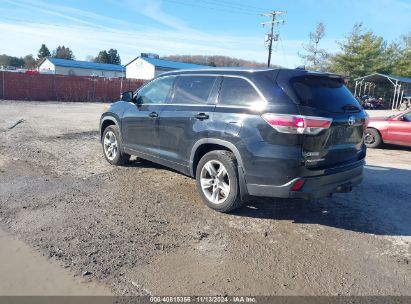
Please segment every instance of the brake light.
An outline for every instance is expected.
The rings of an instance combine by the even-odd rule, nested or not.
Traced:
[[[300,179],[296,181],[291,188],[291,191],[299,191],[303,186],[305,182],[303,179]]]
[[[278,114],[270,113],[262,114],[262,118],[271,126],[280,133],[300,134],[317,135],[322,131],[329,128],[331,125],[333,120],[331,118],[317,117],[312,116],[290,115]]]

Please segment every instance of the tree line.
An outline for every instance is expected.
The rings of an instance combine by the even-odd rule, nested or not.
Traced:
[[[63,45],[58,47],[51,52],[48,47],[44,44],[42,44],[39,50],[36,58],[31,54],[21,57],[10,56],[6,54],[0,55],[0,66],[9,67],[9,66],[18,68],[35,69],[38,65],[43,59],[48,57],[64,59],[70,60],[74,60],[75,58],[73,51],[70,48]],[[120,55],[116,49],[109,49],[108,51],[104,50],[100,51],[96,57],[89,56],[88,60],[98,63],[104,63],[120,65],[121,63]]]
[[[166,60],[176,61],[190,63],[215,67],[241,67],[245,66],[250,67],[265,67],[267,64],[259,62],[241,59],[227,56],[215,55],[210,56],[204,55],[172,55],[168,56],[161,57]]]

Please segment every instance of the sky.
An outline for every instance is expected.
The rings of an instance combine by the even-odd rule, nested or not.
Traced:
[[[303,64],[298,53],[303,51],[301,45],[308,41],[308,35],[320,21],[326,24],[326,36],[321,43],[322,47],[333,53],[339,50],[337,42],[343,40],[355,23],[362,22],[366,28],[390,42],[411,31],[411,0],[251,0],[245,1],[223,0],[73,0],[0,0],[0,54],[6,54],[15,56],[36,55],[42,43],[47,45],[50,51],[60,45],[66,45],[72,49],[77,60],[84,60],[90,56],[96,56],[100,50],[113,48],[117,49],[124,65],[143,52],[157,53],[161,56],[178,54],[183,55],[223,55],[262,62],[266,62],[267,52],[264,42],[264,37],[269,28],[260,25],[269,19],[259,14],[275,10],[287,11],[279,18],[286,22],[278,26],[280,38],[274,46],[272,63],[291,68]]]

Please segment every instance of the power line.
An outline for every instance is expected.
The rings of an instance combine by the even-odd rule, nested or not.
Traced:
[[[254,16],[258,13],[252,13],[248,10],[243,10],[240,8],[231,8],[227,7],[225,8],[217,7],[212,5],[208,5],[200,3],[187,3],[186,1],[182,0],[167,0],[167,2],[171,2],[179,5],[203,8],[215,11],[217,10],[229,13],[234,14],[253,15]]]
[[[278,41],[279,39],[279,33],[274,31],[275,24],[280,24],[286,22],[283,20],[277,20],[276,18],[277,16],[282,14],[286,14],[286,12],[284,11],[272,11],[267,13],[261,14],[262,16],[269,17],[270,17],[272,21],[260,23],[264,26],[267,25],[271,26],[270,32],[266,34],[266,37],[265,42],[268,43],[268,59],[267,66],[270,67],[271,65],[271,59],[272,53],[273,41]]]
[[[204,2],[212,4],[216,4],[218,6],[222,6],[244,10],[250,11],[251,10],[257,11],[259,12],[267,10],[267,8],[263,8],[246,4],[242,4],[234,3],[229,1],[219,0],[198,0],[196,1]]]

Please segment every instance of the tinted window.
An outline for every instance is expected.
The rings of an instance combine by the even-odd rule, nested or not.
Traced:
[[[220,93],[219,99],[221,104],[228,105],[232,105],[247,106],[253,103],[257,102],[261,99],[257,92],[254,88],[249,82],[245,80],[240,78],[230,77],[225,77],[223,81]]]
[[[172,100],[172,104],[205,104],[207,103],[213,86],[216,79],[216,77],[208,76],[178,76],[176,83],[174,96]]]
[[[345,85],[342,80],[324,77],[305,77],[294,79],[292,82],[294,89],[302,104],[307,106],[321,109],[332,112],[347,112],[358,111],[362,108],[357,101]]]
[[[148,84],[144,87],[138,92],[137,103],[142,104],[161,104],[166,103],[168,95],[173,84],[175,77],[171,76],[172,77],[167,77],[161,78],[154,80]]]

